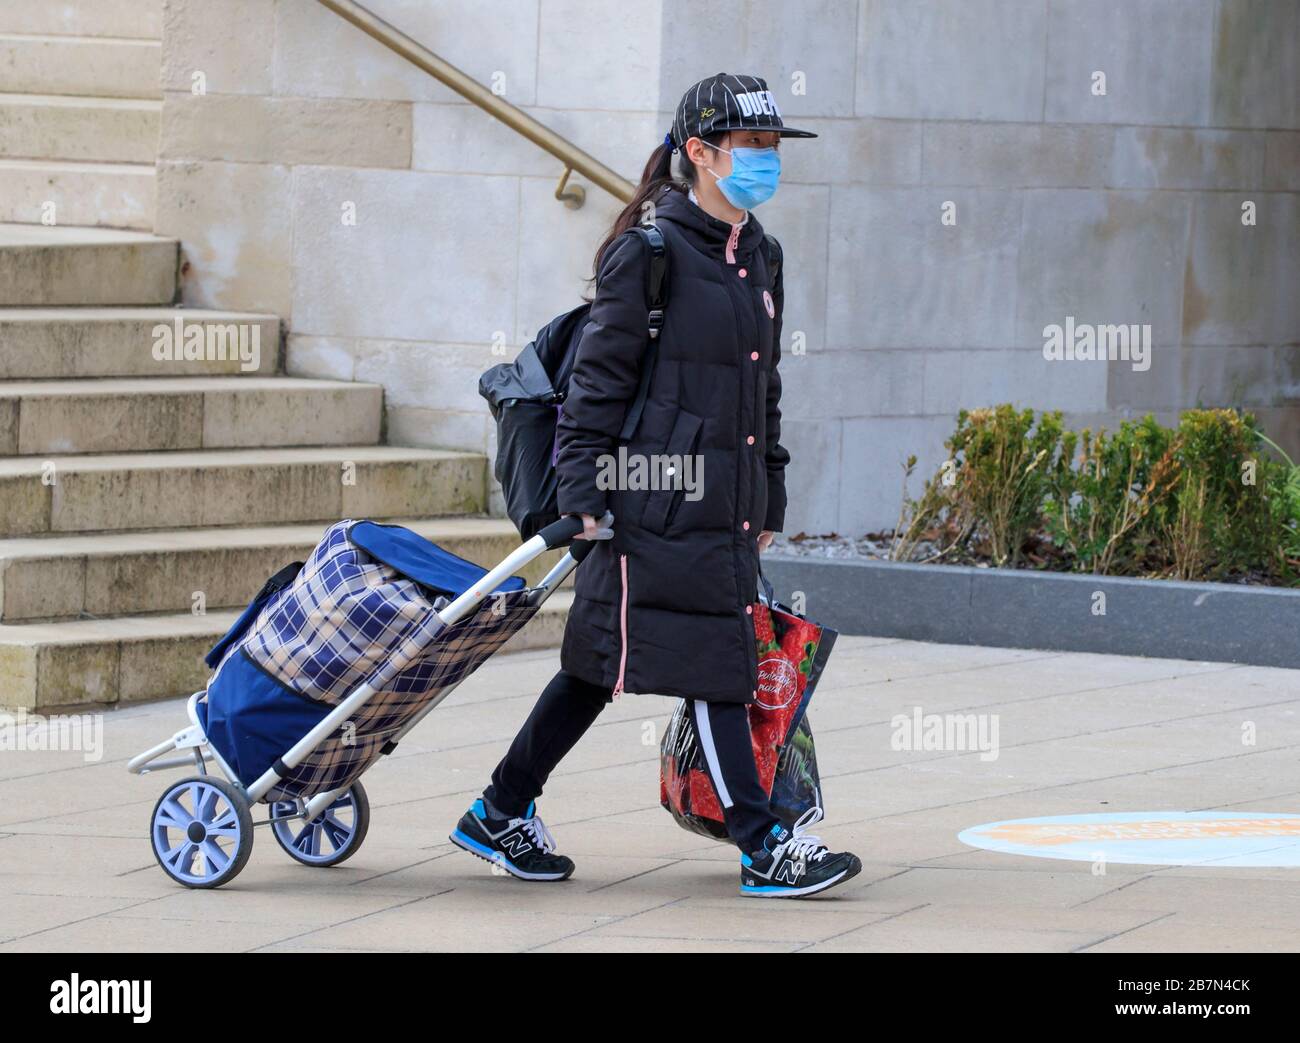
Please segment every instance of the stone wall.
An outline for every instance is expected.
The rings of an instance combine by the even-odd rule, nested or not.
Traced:
[[[367,0],[372,9],[634,181],[667,127],[672,106],[688,83],[722,69],[764,74],[790,122],[820,132],[818,140],[787,142],[782,190],[758,215],[787,253],[785,440],[792,452],[790,530],[858,532],[894,521],[904,458],[914,452],[933,467],[958,409],[1004,401],[1066,411],[1074,423],[1108,423],[1150,409],[1165,419],[1194,404],[1250,406],[1277,440],[1300,454],[1300,10],[1295,0],[651,0],[512,0],[502,3]],[[311,0],[168,0],[157,230],[184,240],[187,303],[274,311],[286,319],[290,373],[382,382],[390,442],[490,450],[490,424],[474,389],[479,371],[513,354],[550,316],[579,302],[595,245],[618,207],[597,188],[576,212],[551,198],[561,165]],[[1043,328],[1073,317],[1078,323],[1151,325],[1151,366],[1043,359]]]

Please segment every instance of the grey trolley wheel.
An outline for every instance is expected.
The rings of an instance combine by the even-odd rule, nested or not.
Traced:
[[[304,865],[324,867],[340,864],[355,853],[364,841],[370,823],[370,805],[363,785],[358,780],[310,823],[301,818],[306,802],[298,799],[276,801],[271,804],[272,831],[281,848],[292,858]]]
[[[219,887],[233,879],[244,867],[251,853],[253,841],[253,824],[247,801],[241,792],[224,780],[211,776],[195,776],[180,781],[164,792],[155,806],[151,817],[150,832],[153,852],[163,871],[174,880],[189,888],[204,889]]]

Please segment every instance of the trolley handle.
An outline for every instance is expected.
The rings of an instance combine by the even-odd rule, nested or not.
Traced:
[[[584,527],[582,517],[575,515],[567,515],[541,529],[537,534],[544,542],[547,549],[554,549],[566,544],[583,533]],[[595,539],[599,540],[610,539],[613,535],[613,514],[607,511],[598,521],[598,529]]]
[[[581,518],[565,517],[545,527],[521,545],[494,568],[439,612],[439,616],[445,626],[451,626],[458,622],[515,573],[541,554],[569,542],[584,530]],[[607,540],[613,537],[613,515],[607,511],[599,521],[596,539]],[[570,552],[569,556],[575,564],[584,554]],[[577,547],[589,546],[591,541],[578,541]]]

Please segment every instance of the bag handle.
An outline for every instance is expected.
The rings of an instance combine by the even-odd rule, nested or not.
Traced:
[[[621,441],[628,443],[637,428],[647,400],[656,357],[657,341],[663,326],[667,283],[667,246],[662,232],[654,223],[634,226],[634,230],[650,253],[647,287],[649,341],[642,364],[636,395],[629,409],[619,436]]]
[[[776,607],[776,602],[773,585],[763,573],[761,563],[761,556],[758,565],[758,578],[760,586],[760,593],[765,596],[769,609]]]

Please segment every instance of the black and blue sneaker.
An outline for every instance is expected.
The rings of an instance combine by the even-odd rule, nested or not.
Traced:
[[[459,847],[502,868],[517,878],[535,881],[555,881],[567,879],[573,872],[576,865],[566,856],[554,854],[555,841],[536,812],[535,802],[531,802],[522,816],[508,819],[497,819],[488,816],[483,801],[480,797],[460,820],[449,839]]]
[[[777,823],[764,839],[763,847],[749,855],[742,854],[740,893],[745,896],[765,898],[799,898],[822,892],[857,875],[863,866],[857,856],[849,852],[831,853],[818,837],[804,832],[823,818],[822,808],[813,806],[799,818],[791,830]]]

